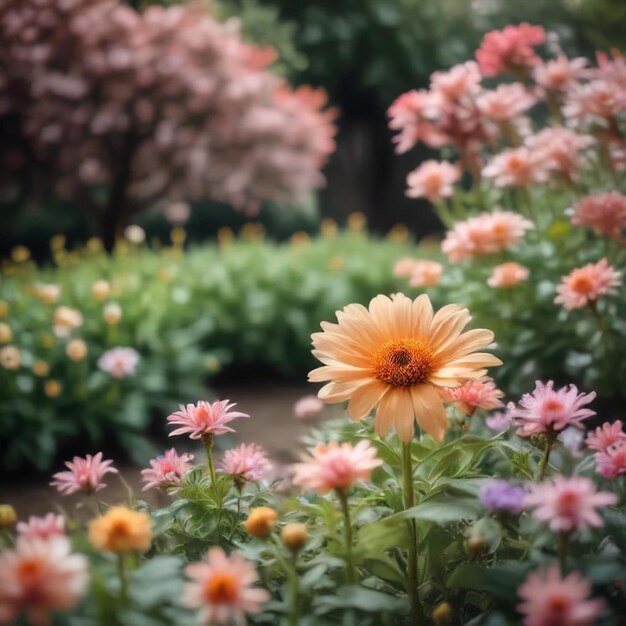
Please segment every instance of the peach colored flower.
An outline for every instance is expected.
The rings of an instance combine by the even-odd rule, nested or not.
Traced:
[[[69,471],[59,472],[53,475],[54,481],[49,484],[56,487],[59,492],[65,495],[70,495],[79,491],[83,491],[87,493],[92,493],[107,487],[102,478],[108,473],[118,473],[117,469],[111,466],[114,461],[108,460],[102,460],[102,452],[98,452],[94,456],[87,454],[85,458],[75,456],[72,461],[65,462],[65,464]]]
[[[366,440],[361,440],[354,447],[349,443],[339,443],[333,440],[327,444],[321,443],[311,450],[310,456],[303,456],[303,462],[294,465],[294,484],[306,490],[311,490],[321,494],[334,490],[347,490],[357,482],[369,480],[372,470],[381,465],[383,460],[376,458],[376,449]]]
[[[108,350],[102,354],[98,360],[98,367],[103,371],[109,374],[114,378],[121,379],[132,376],[135,372],[140,360],[140,355],[135,349],[128,347],[117,347]]]
[[[585,307],[591,303],[595,302],[602,296],[614,293],[616,287],[621,286],[621,273],[608,264],[607,258],[603,258],[597,263],[590,263],[580,268],[574,270],[568,275],[562,278],[561,284],[556,288],[557,294],[555,303],[560,304],[567,310],[571,310]]]
[[[294,415],[297,419],[308,420],[315,418],[320,414],[324,407],[324,402],[314,395],[306,395],[297,400],[294,404],[293,409]]]
[[[618,115],[623,112],[623,91],[617,88],[613,82],[602,80],[596,80],[583,84],[573,84],[567,92],[563,110],[564,116],[571,122],[579,122],[586,127],[599,126],[605,128],[610,128]]]
[[[612,478],[626,473],[626,440],[621,440],[610,446],[606,450],[595,455],[595,459],[598,473],[605,478]]]
[[[115,506],[110,508],[102,515],[92,520],[89,524],[88,533],[90,542],[95,549],[102,552],[108,552],[119,554],[134,552],[146,552],[151,546],[153,534],[152,529],[152,521],[150,515],[146,512],[132,510],[124,506]]]
[[[469,380],[459,387],[453,388],[443,388],[442,397],[446,403],[451,403],[466,415],[472,416],[478,408],[489,410],[495,409],[504,406],[500,398],[504,395],[502,391],[497,388],[495,382],[491,379],[485,378],[480,380]]]
[[[72,609],[86,590],[88,579],[88,563],[84,556],[71,553],[70,541],[65,537],[56,536],[46,540],[38,538],[29,539],[22,537],[18,538],[14,550],[7,550],[0,554],[0,623],[13,625],[20,615],[26,615],[29,624],[47,626],[54,612]]]
[[[533,76],[536,83],[545,89],[555,91],[563,91],[584,76],[584,70],[587,65],[587,60],[584,58],[569,59],[566,55],[561,54],[555,58],[539,64],[533,68]]]
[[[534,228],[533,223],[517,213],[506,211],[497,211],[493,213],[484,213],[456,223],[446,236],[442,244],[442,250],[451,262],[457,262],[506,250],[522,241],[527,230]]]
[[[37,284],[34,289],[34,294],[45,304],[51,304],[57,301],[61,295],[61,289],[59,285],[53,284]]]
[[[409,286],[414,287],[432,287],[438,285],[442,277],[444,268],[440,263],[429,260],[416,260],[413,270],[409,278]]]
[[[539,64],[541,60],[532,48],[545,42],[545,30],[540,26],[535,26],[524,22],[517,25],[509,25],[500,31],[494,30],[486,34],[476,54],[476,58],[483,76],[494,76],[506,72],[523,72]]]
[[[623,232],[626,227],[626,196],[616,192],[608,192],[584,197],[573,206],[574,212],[570,222],[575,225],[590,228],[599,234],[618,240],[623,239]]]
[[[73,330],[83,325],[83,316],[81,312],[66,306],[60,306],[54,311],[53,328],[53,332],[56,337],[63,338],[68,338]]]
[[[36,539],[46,540],[58,536],[65,536],[65,517],[53,513],[49,513],[44,517],[30,516],[27,522],[19,522],[16,527],[17,532],[19,536],[27,540]]]
[[[417,263],[417,259],[409,257],[404,257],[395,262],[393,269],[393,275],[400,278],[405,277],[409,277],[413,272]]]
[[[263,604],[270,600],[270,595],[266,590],[253,587],[258,580],[253,563],[249,562],[240,553],[235,552],[228,556],[217,546],[208,551],[205,561],[190,564],[185,569],[185,573],[191,580],[185,587],[183,594],[183,604],[188,607],[199,609],[199,618],[204,625],[231,623],[242,625],[246,623],[246,614],[260,613]]]
[[[539,155],[525,146],[505,150],[493,157],[482,170],[483,177],[492,181],[493,185],[497,187],[520,187],[547,182],[548,178],[548,172],[547,165]]]
[[[154,459],[150,460],[150,468],[143,469],[141,472],[143,482],[146,483],[143,489],[144,491],[155,487],[167,493],[173,493],[181,484],[183,479],[193,467],[191,461],[195,458],[193,454],[184,453],[179,455],[173,447],[162,455]]]
[[[562,476],[557,476],[551,481],[532,484],[524,500],[525,507],[534,509],[533,514],[538,520],[548,522],[551,529],[556,532],[569,532],[602,526],[603,522],[596,509],[600,507],[616,504],[618,496],[609,492],[596,492],[593,481],[589,478],[577,476],[569,478]]]
[[[581,576],[579,572],[572,572],[562,580],[558,565],[553,565],[546,569],[530,573],[518,590],[518,594],[522,601],[517,608],[524,616],[523,622],[524,626],[593,626],[604,611],[604,602],[600,599],[590,599],[592,588],[591,582]]]
[[[580,425],[581,421],[595,415],[594,411],[586,407],[596,396],[595,391],[587,394],[579,393],[576,385],[567,385],[555,391],[553,381],[544,382],[536,381],[536,388],[532,393],[524,394],[519,403],[519,407],[512,406],[510,413],[518,429],[517,434],[523,437],[554,431],[560,431],[572,425]]]
[[[587,447],[598,452],[603,452],[613,445],[626,440],[626,434],[623,429],[622,422],[618,420],[612,423],[606,422],[587,435],[586,440]]]
[[[536,102],[536,98],[532,96],[522,83],[501,84],[493,90],[486,90],[482,92],[476,101],[479,112],[488,119],[499,124],[513,121],[533,106]]]
[[[328,403],[348,401],[348,411],[354,420],[364,418],[378,405],[374,427],[378,435],[383,436],[393,427],[404,442],[412,439],[415,419],[437,441],[443,440],[447,425],[444,406],[438,392],[439,388],[459,386],[467,379],[477,379],[485,375],[487,367],[501,364],[500,360],[490,354],[473,352],[486,346],[494,340],[492,331],[480,329],[462,332],[471,318],[468,311],[456,305],[447,305],[434,314],[428,295],[422,294],[413,301],[400,293],[390,297],[380,295],[371,300],[368,308],[358,304],[349,305],[337,313],[338,324],[322,322],[323,331],[312,335],[314,355],[325,365],[310,372],[309,380],[313,382],[328,382],[317,395]]]
[[[228,400],[223,400],[212,403],[201,401],[195,404],[180,405],[180,410],[166,417],[169,424],[181,426],[179,428],[171,432],[169,436],[174,436],[189,433],[190,439],[200,439],[204,437],[222,434],[235,431],[226,424],[237,418],[250,417],[245,413],[229,410],[236,405]]]
[[[495,267],[487,281],[488,286],[495,288],[511,288],[528,279],[529,275],[529,270],[520,264],[515,262],[508,262]]]
[[[254,481],[261,480],[266,477],[273,468],[267,457],[265,450],[260,446],[256,444],[241,444],[236,448],[225,451],[221,466],[224,472],[234,477],[236,481]]]
[[[450,163],[445,161],[441,162],[434,160],[427,160],[407,176],[408,189],[406,195],[413,198],[425,197],[432,202],[436,202],[446,197],[450,197],[454,192],[454,183],[458,181],[462,175],[459,167]]]
[[[22,356],[20,351],[16,346],[8,345],[0,348],[0,367],[9,370],[15,370],[20,368],[22,364]]]

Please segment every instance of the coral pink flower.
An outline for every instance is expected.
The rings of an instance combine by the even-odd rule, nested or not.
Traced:
[[[241,444],[236,448],[227,450],[222,461],[221,466],[224,472],[232,476],[237,480],[250,481],[263,480],[272,469],[272,465],[268,460],[265,450],[260,446],[256,444]]]
[[[246,623],[246,615],[260,612],[263,604],[271,598],[268,592],[253,586],[258,580],[254,565],[237,552],[227,556],[221,548],[215,547],[209,550],[204,561],[190,564],[185,569],[185,574],[192,580],[184,587],[183,604],[188,607],[199,609],[200,621],[207,626],[211,624],[228,624],[232,622],[241,625]]]
[[[324,403],[321,399],[314,395],[306,395],[297,400],[294,404],[293,409],[294,415],[297,419],[308,420],[315,418],[320,414],[324,407]]]
[[[413,258],[408,257],[404,257],[395,262],[393,269],[393,275],[396,277],[409,277],[414,271],[418,260]]]
[[[223,434],[234,430],[226,425],[236,418],[249,417],[246,413],[229,410],[236,405],[228,400],[223,400],[212,403],[201,401],[195,404],[180,405],[180,410],[171,414],[167,418],[168,423],[181,426],[181,427],[171,432],[169,436],[179,435],[189,433],[191,439],[201,439],[208,436]]]
[[[495,267],[487,281],[488,286],[495,288],[511,288],[522,282],[527,280],[529,276],[529,270],[520,264],[515,262],[508,262]]]
[[[440,263],[429,260],[417,260],[411,273],[409,279],[409,285],[413,287],[432,287],[438,285],[442,277],[444,268]]]
[[[376,458],[376,450],[367,440],[361,440],[354,446],[348,443],[329,442],[328,444],[320,443],[311,451],[311,455],[303,457],[303,463],[294,464],[294,484],[304,489],[314,491],[320,494],[333,490],[346,490],[359,481],[367,481],[373,469],[383,464],[381,459]]]
[[[596,301],[602,296],[613,293],[616,287],[621,285],[621,273],[608,264],[607,258],[603,258],[597,263],[591,263],[574,270],[568,275],[562,278],[561,284],[556,289],[558,295],[555,299],[555,304],[560,304],[567,310],[582,308]]]
[[[480,380],[472,380],[465,382],[461,387],[443,389],[442,394],[445,402],[451,403],[466,415],[472,416],[478,408],[489,410],[498,408],[504,406],[500,398],[504,395],[502,391],[497,388],[494,381],[489,378],[484,378]]]
[[[441,162],[434,160],[427,160],[420,165],[417,169],[408,174],[407,179],[408,188],[406,195],[413,198],[424,197],[433,202],[439,201],[443,198],[452,196],[454,189],[454,183],[458,181],[462,175],[459,167],[445,161]]]
[[[618,240],[623,239],[623,232],[626,227],[626,196],[616,192],[609,192],[584,197],[574,205],[574,212],[570,222],[575,225],[590,228],[599,234]]]
[[[173,447],[157,458],[150,460],[150,468],[146,468],[141,471],[142,479],[146,484],[143,488],[144,491],[156,487],[167,493],[173,493],[181,484],[184,477],[191,471],[194,455],[186,453],[179,455]]]
[[[65,495],[69,495],[79,491],[83,491],[87,493],[92,493],[103,489],[107,485],[103,482],[103,477],[108,473],[118,473],[117,469],[111,467],[113,461],[109,460],[102,461],[102,452],[98,452],[93,456],[88,454],[85,458],[75,456],[72,461],[65,462],[70,471],[59,472],[53,475],[54,481],[49,484],[56,487],[59,492]]]
[[[528,185],[547,182],[548,178],[547,164],[537,153],[524,146],[518,148],[505,150],[493,157],[482,170],[483,177],[491,180],[496,187],[523,187]]]
[[[569,87],[578,80],[583,77],[585,67],[587,66],[587,60],[583,58],[570,59],[561,53],[557,58],[536,65],[533,70],[533,77],[537,84],[547,90],[556,91],[563,91]]]
[[[545,383],[536,380],[536,387],[534,391],[523,396],[519,403],[519,407],[513,407],[510,413],[518,429],[517,434],[523,437],[554,431],[559,431],[573,425],[577,425],[583,420],[596,414],[590,408],[583,408],[592,401],[596,396],[595,392],[584,394],[579,394],[576,385],[569,385],[555,391],[553,380]]]
[[[524,616],[523,622],[524,626],[593,626],[604,611],[604,602],[599,599],[589,599],[592,591],[592,584],[577,572],[573,572],[563,579],[556,564],[546,569],[529,574],[525,581],[518,590],[518,594],[522,601],[517,608]]]
[[[131,347],[117,347],[106,351],[102,354],[98,360],[98,367],[103,371],[109,374],[116,379],[122,379],[134,374],[140,359],[139,353]]]
[[[434,93],[440,95],[447,101],[454,103],[466,97],[474,97],[480,90],[481,74],[477,63],[473,61],[469,61],[462,64],[458,64],[445,71],[436,71],[431,76],[431,88]]]
[[[482,115],[488,119],[499,124],[513,121],[536,103],[536,98],[531,95],[522,83],[501,84],[494,90],[489,91],[487,90],[482,92],[476,101],[477,106]]]
[[[563,111],[564,115],[569,121],[580,122],[585,126],[592,126],[596,125],[606,128],[612,127],[616,117],[623,111],[623,90],[617,89],[614,83],[602,80],[598,80],[583,84],[574,84],[567,92]]]
[[[622,422],[618,420],[612,423],[606,422],[600,427],[598,427],[587,435],[586,442],[587,447],[594,451],[604,452],[608,448],[613,445],[626,440],[626,434],[623,429]]]
[[[476,58],[483,76],[494,76],[506,72],[524,72],[540,63],[540,59],[533,49],[534,46],[541,44],[545,41],[545,30],[539,26],[534,26],[527,23],[522,23],[516,26],[508,25],[501,31],[494,30],[486,34],[476,54]]]
[[[484,213],[461,222],[457,222],[447,234],[442,244],[442,250],[448,257],[451,262],[456,262],[498,252],[503,251],[521,242],[527,230],[533,228],[533,224],[522,216],[516,213],[505,211],[491,213]]]
[[[615,494],[608,492],[596,492],[594,484],[591,479],[578,476],[569,478],[557,475],[553,480],[531,485],[530,490],[524,500],[525,507],[534,509],[533,514],[538,520],[548,522],[551,529],[556,532],[569,532],[602,526],[603,522],[595,508],[616,504],[617,498]]]
[[[25,615],[31,625],[49,625],[53,612],[69,610],[74,607],[85,591],[88,581],[88,563],[84,556],[71,553],[70,541],[65,537],[56,536],[46,540],[38,538],[28,539],[23,537],[17,538],[15,550],[8,550],[0,554],[0,623],[13,624],[20,615]]]
[[[626,473],[626,440],[622,440],[607,448],[606,450],[595,455],[596,464],[598,473],[605,478],[612,478]]]
[[[19,522],[16,527],[17,532],[20,537],[28,540],[36,538],[46,540],[56,536],[65,536],[65,520],[63,516],[52,513],[48,513],[45,517],[30,516],[27,522]]]

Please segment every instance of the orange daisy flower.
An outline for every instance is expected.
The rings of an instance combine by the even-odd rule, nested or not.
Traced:
[[[411,441],[414,430],[414,420],[437,441],[444,439],[447,423],[439,388],[458,387],[468,380],[478,379],[485,375],[487,367],[500,365],[502,361],[490,354],[476,351],[491,343],[494,336],[491,331],[482,329],[462,331],[471,319],[468,310],[451,303],[434,313],[429,297],[425,293],[413,300],[400,293],[390,297],[380,295],[374,298],[368,308],[358,304],[350,304],[337,313],[338,324],[325,322],[321,324],[323,331],[312,335],[313,355],[325,364],[309,373],[310,382],[329,382],[319,392],[319,397],[330,404],[348,400],[348,412],[355,421],[367,417],[376,405],[375,431],[381,437],[394,428],[403,442]]]

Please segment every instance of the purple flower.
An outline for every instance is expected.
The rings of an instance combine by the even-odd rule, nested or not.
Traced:
[[[516,485],[512,485],[504,480],[492,480],[484,486],[480,493],[479,498],[481,503],[486,510],[490,512],[502,512],[517,515],[523,510],[523,504],[525,493],[523,487]]]

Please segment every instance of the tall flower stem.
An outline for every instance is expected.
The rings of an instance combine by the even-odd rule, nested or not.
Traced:
[[[212,448],[213,450],[213,440],[212,436],[205,436],[204,441],[207,454],[207,461],[212,485],[215,492],[215,497],[217,509],[217,520],[216,524],[217,538],[218,546],[220,542],[221,531],[222,499],[217,480],[213,459]]]
[[[298,626],[299,622],[299,577],[297,569],[297,554],[294,554],[292,558],[291,585],[290,593],[291,591],[290,603],[289,626]]]
[[[545,446],[544,451],[539,467],[538,478],[539,483],[544,480],[546,471],[548,464],[551,451],[552,447],[553,439],[550,435],[546,435],[545,440]]]
[[[409,539],[407,573],[408,594],[410,601],[410,622],[411,626],[417,626],[420,622],[420,617],[423,613],[418,595],[417,576],[417,532],[415,520],[408,520],[409,530]],[[403,488],[404,508],[407,510],[413,507],[415,500],[414,496],[413,477],[411,446],[410,442],[402,444],[403,476]]]
[[[120,583],[120,596],[122,603],[127,603],[128,599],[128,588],[126,576],[125,561],[125,555],[120,552],[117,556],[118,575]]]
[[[569,546],[570,532],[561,532],[559,538],[558,558],[562,574],[564,574],[565,567]]]
[[[355,576],[353,556],[352,535],[352,529],[347,492],[342,489],[337,489],[337,493],[340,503],[342,511],[344,524],[344,531],[346,547],[347,580],[349,584],[353,584],[355,581]]]

